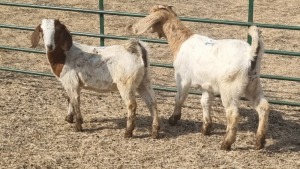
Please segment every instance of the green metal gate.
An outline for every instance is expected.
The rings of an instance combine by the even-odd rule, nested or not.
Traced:
[[[77,12],[94,14],[98,14],[100,18],[100,33],[96,34],[83,32],[71,32],[72,35],[92,37],[100,38],[100,45],[104,47],[105,39],[110,39],[127,40],[129,37],[121,36],[105,35],[104,30],[104,15],[130,16],[131,17],[145,17],[147,14],[132,13],[112,11],[108,11],[104,10],[104,0],[99,0],[99,10],[91,10],[87,9],[73,8],[54,6],[50,6],[30,4],[21,3],[5,2],[0,2],[0,5],[20,7],[29,8],[33,8],[53,10],[57,10]],[[181,21],[197,22],[217,24],[221,24],[241,26],[250,26],[254,24],[259,27],[266,28],[281,29],[296,30],[300,30],[300,26],[295,26],[272,24],[254,23],[253,18],[253,12],[254,0],[249,0],[248,15],[248,21],[244,22],[224,20],[219,20],[196,18],[180,17]],[[21,70],[13,68],[5,67],[0,66],[0,70],[5,71],[9,71],[35,75],[54,77],[51,73],[39,72],[35,72],[27,70]],[[20,48],[8,46],[0,45],[0,49],[6,50],[10,50],[35,53],[44,54],[46,53],[43,51],[25,48]],[[288,77],[282,76],[268,75],[262,74],[261,78],[281,80],[292,81],[300,82],[300,77]],[[300,57],[300,52],[283,51],[275,50],[267,50],[264,52],[268,54],[285,55],[297,57]],[[35,29],[31,27],[26,27],[15,25],[8,25],[0,23],[0,28],[5,28],[23,30],[33,31]],[[286,105],[295,106],[300,106],[300,102],[293,102],[277,100],[268,100],[272,104]],[[161,87],[155,86],[154,89],[164,91],[176,92],[176,88],[165,87]],[[168,68],[173,68],[172,64],[151,63],[150,65],[152,66]],[[166,44],[167,42],[163,40],[153,39],[140,39],[147,42],[158,43]],[[193,94],[201,94],[196,92],[190,92]],[[248,35],[248,41],[250,44],[250,39]]]

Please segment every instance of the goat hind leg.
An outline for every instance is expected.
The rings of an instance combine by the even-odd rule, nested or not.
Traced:
[[[234,106],[226,108],[226,112],[227,126],[226,133],[224,137],[223,141],[221,145],[221,150],[229,150],[231,149],[231,145],[235,142],[236,138],[237,129],[238,123],[238,119],[239,115],[238,108]]]
[[[256,135],[256,141],[255,148],[258,149],[262,149],[265,145],[265,139],[267,131],[268,126],[269,108],[269,104],[267,100],[263,97],[262,98],[261,97],[257,103],[256,108],[257,113],[258,111],[259,119],[259,123]]]
[[[159,119],[157,109],[157,105],[155,95],[153,90],[151,84],[147,83],[143,83],[139,86],[138,91],[138,92],[146,104],[150,112],[153,119],[152,126],[152,131],[151,135],[154,139],[158,138],[158,132],[160,128]]]
[[[202,134],[205,135],[209,135],[211,131],[212,122],[210,114],[211,110],[211,102],[213,98],[214,97],[212,93],[206,91],[202,93],[201,102],[202,107],[203,111],[203,124],[201,130]]]
[[[229,150],[231,149],[231,145],[235,142],[238,124],[239,113],[238,110],[239,101],[239,97],[232,93],[228,92],[221,91],[221,97],[222,103],[225,109],[226,115],[227,124],[226,133],[224,137],[223,141],[221,145],[221,150]],[[227,90],[226,90],[224,91],[229,91]]]
[[[127,138],[132,137],[134,128],[135,128],[136,110],[137,107],[135,95],[135,91],[130,87],[132,86],[127,86],[124,84],[118,84],[118,88],[121,96],[125,103],[127,110],[127,122],[126,129],[124,137]]]
[[[246,92],[246,96],[253,104],[258,114],[259,118],[259,122],[256,134],[255,147],[257,149],[262,149],[265,145],[265,140],[268,127],[268,123],[269,113],[270,109],[268,101],[264,98],[262,89],[259,78],[254,81],[249,85],[248,86]]]

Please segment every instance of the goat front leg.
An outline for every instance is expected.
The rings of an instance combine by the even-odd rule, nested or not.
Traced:
[[[262,149],[265,145],[265,140],[268,127],[268,123],[270,107],[268,102],[264,97],[259,78],[257,78],[248,85],[247,88],[246,92],[246,96],[254,106],[256,111],[257,111],[259,118],[259,122],[256,134],[255,148],[258,149]]]
[[[177,124],[178,120],[180,120],[181,116],[181,112],[182,106],[188,95],[189,90],[191,83],[183,80],[182,80],[180,76],[177,76],[176,80],[177,82],[177,92],[175,98],[175,105],[173,113],[169,119],[169,124],[173,126]]]
[[[75,125],[75,131],[82,131],[82,126],[83,120],[80,110],[80,100],[79,91],[75,90],[77,91],[72,91],[70,94],[70,101],[72,106],[73,106],[76,117],[75,120],[76,120]]]
[[[127,110],[127,124],[125,133],[124,137],[127,138],[132,137],[133,135],[133,131],[135,127],[136,114],[137,102],[136,104],[135,92],[132,88],[132,85],[120,84],[117,85],[117,86],[121,96],[125,103]]]
[[[70,98],[69,97],[67,98],[68,104],[68,113],[65,118],[65,122],[66,121],[70,123],[73,123],[74,121],[74,116],[75,112],[74,114],[74,109],[71,103],[70,102]]]
[[[71,80],[68,79],[66,80],[63,79],[62,81],[65,89],[70,100],[68,112],[69,114],[67,115],[71,118],[74,113],[76,122],[75,123],[75,131],[82,131],[82,127],[83,119],[80,110],[80,92],[79,81]],[[70,118],[69,120],[71,121]]]
[[[211,92],[206,91],[202,93],[201,102],[202,107],[203,111],[203,123],[201,131],[203,135],[209,135],[211,132],[212,125],[211,114],[211,103],[214,96],[213,95]]]
[[[150,83],[150,80],[147,82],[144,80],[140,86],[139,85],[138,92],[139,94],[143,100],[146,104],[150,112],[153,119],[152,126],[152,134],[151,134],[154,139],[158,138],[158,132],[160,128],[159,119],[157,111],[157,105],[155,96],[154,91]]]

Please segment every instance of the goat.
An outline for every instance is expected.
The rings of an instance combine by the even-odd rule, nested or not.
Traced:
[[[85,89],[100,92],[106,92],[114,90],[119,90],[121,96],[125,103],[128,112],[127,124],[125,133],[125,137],[131,137],[135,126],[136,110],[137,106],[135,93],[138,92],[141,97],[145,102],[153,118],[152,131],[152,137],[157,139],[159,127],[159,118],[157,112],[157,107],[155,95],[151,83],[150,76],[148,52],[146,48],[146,44],[136,39],[132,39],[124,45],[118,45],[103,47],[97,47],[80,44],[72,41],[72,37],[65,25],[58,20],[50,19],[43,19],[41,24],[37,26],[31,36],[31,41],[32,47],[36,47],[39,42],[41,32],[42,34],[47,56],[53,73],[63,86],[69,98],[68,113],[65,120],[72,124],[74,116],[76,117],[75,130],[82,131],[82,125],[83,121],[80,110],[80,93],[81,89]]]
[[[212,123],[211,116],[211,102],[216,94],[220,94],[223,105],[225,109],[227,121],[227,127],[225,135],[220,148],[223,150],[230,150],[233,143],[235,142],[238,123],[239,113],[238,109],[240,97],[244,95],[253,105],[258,113],[259,117],[259,123],[256,135],[256,149],[260,149],[264,147],[265,143],[265,138],[268,125],[269,107],[269,103],[264,97],[259,77],[261,60],[264,52],[264,47],[260,33],[256,26],[249,27],[249,33],[252,37],[252,46],[243,41],[231,39],[219,40],[215,40],[208,37],[195,34],[189,29],[183,25],[172,8],[172,6],[160,5],[156,5],[151,8],[149,15],[132,25],[127,26],[127,30],[131,31],[135,34],[141,34],[150,29],[152,33],[157,33],[159,38],[163,37],[167,39],[169,46],[174,57],[173,62],[177,87],[177,93],[175,97],[175,106],[174,111],[169,120],[169,125],[175,125],[181,117],[181,109],[183,104],[186,99],[190,87],[200,88],[202,91],[201,103],[203,111],[203,124],[201,130],[204,135],[210,135]]]

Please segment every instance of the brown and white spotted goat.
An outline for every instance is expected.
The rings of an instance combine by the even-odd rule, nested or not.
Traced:
[[[98,92],[102,92],[114,90],[118,90],[127,107],[128,115],[125,137],[131,137],[135,126],[136,108],[137,107],[135,93],[138,92],[148,107],[153,118],[152,131],[152,138],[158,138],[159,120],[155,96],[152,87],[150,79],[149,63],[148,52],[144,43],[134,39],[132,39],[124,45],[118,45],[103,47],[98,47],[83,45],[72,41],[72,37],[67,28],[59,20],[49,19],[43,19],[41,24],[37,26],[31,37],[32,47],[37,47],[40,37],[40,33],[42,33],[46,50],[46,54],[53,72],[58,80],[61,82],[69,97],[68,115],[66,117],[66,121],[73,123],[73,118],[75,114],[76,123],[75,126],[76,131],[82,131],[82,125],[83,121],[80,110],[80,89],[86,89]]]

